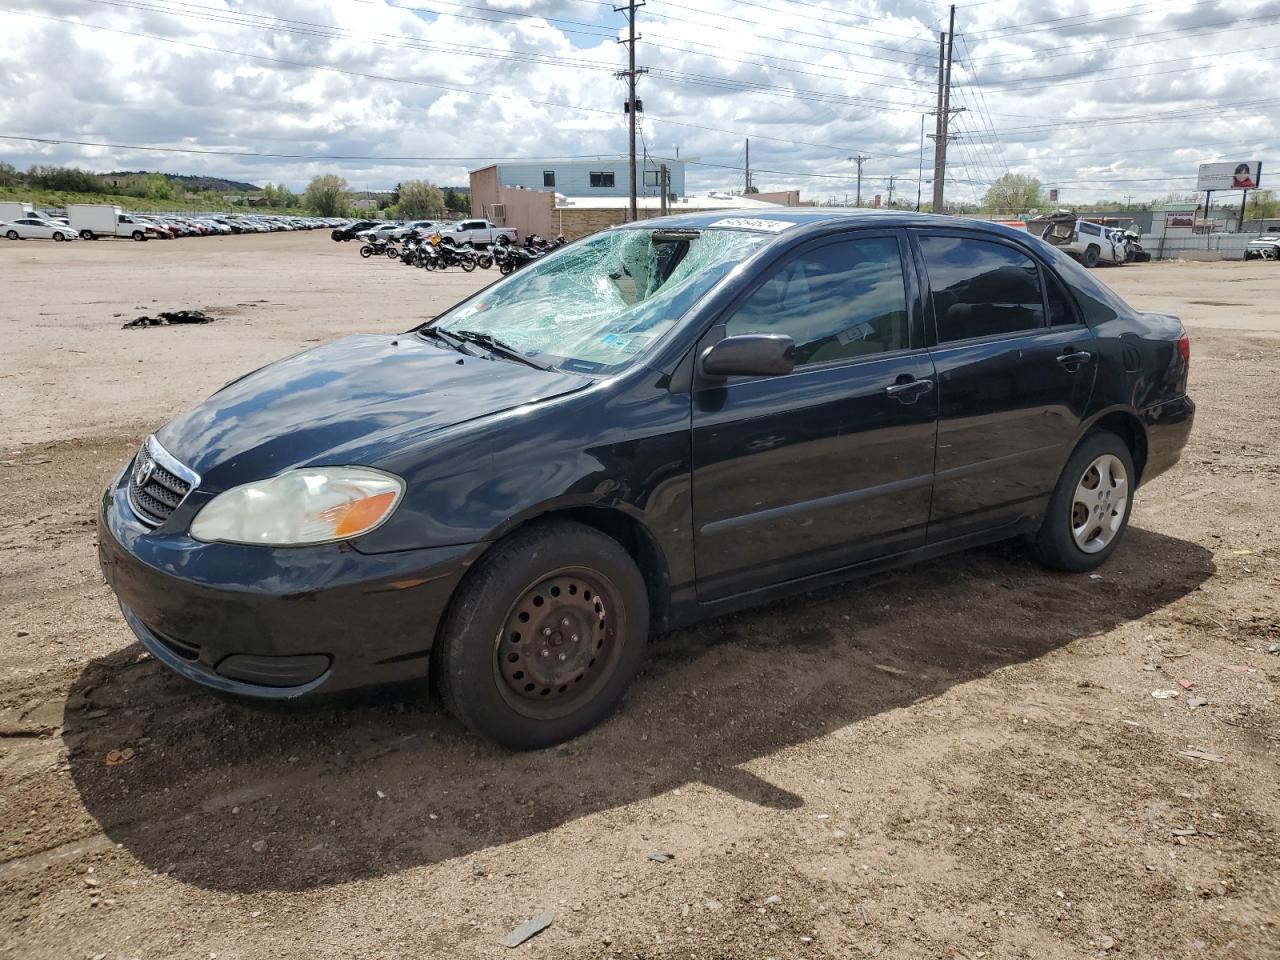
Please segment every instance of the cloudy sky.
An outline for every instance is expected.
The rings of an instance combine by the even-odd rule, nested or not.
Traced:
[[[486,159],[594,156],[626,151],[625,82],[613,75],[625,62],[625,17],[597,0],[0,0],[0,159],[16,164],[69,163],[100,171],[143,168],[301,186],[315,173],[340,172],[356,189],[381,189],[411,177],[458,185]],[[1033,174],[1071,203],[1107,197],[1149,199],[1194,188],[1195,166],[1204,161],[1262,158],[1280,168],[1280,0],[1134,0],[989,0],[958,5],[952,106],[958,108],[948,170],[948,198],[972,199],[1004,171]],[[935,108],[939,30],[945,30],[948,8],[931,0],[687,0],[649,0],[638,14],[637,63],[651,69],[638,88],[645,107],[642,150],[689,159],[688,192],[742,187],[744,142],[749,136],[754,183],[763,190],[795,188],[818,200],[854,192],[854,155],[863,155],[864,194],[916,192],[922,114]]]

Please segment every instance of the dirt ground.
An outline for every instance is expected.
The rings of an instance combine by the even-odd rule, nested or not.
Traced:
[[[416,690],[398,690],[322,708],[266,713],[214,699],[149,660],[124,624],[97,570],[92,519],[98,493],[151,429],[242,371],[350,331],[401,331],[496,275],[428,274],[385,261],[368,262],[319,233],[153,242],[0,243],[0,957],[24,958],[707,958],[1264,958],[1280,956],[1280,655],[1280,456],[1280,266],[1271,263],[1151,264],[1101,273],[1137,306],[1181,314],[1192,332],[1197,427],[1179,468],[1140,490],[1127,540],[1096,578],[1046,573],[1018,543],[975,551],[707,623],[659,640],[634,691],[616,718],[564,748],[514,756],[471,737]],[[199,307],[219,318],[208,326],[120,329],[139,313]],[[498,944],[520,922],[549,909],[553,925],[515,951]]]

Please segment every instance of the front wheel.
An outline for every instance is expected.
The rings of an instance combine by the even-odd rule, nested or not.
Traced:
[[[647,644],[649,609],[644,581],[633,560],[617,541],[590,527],[564,520],[534,524],[501,542],[483,557],[455,595],[433,654],[435,676],[447,709],[471,730],[515,750],[548,747],[581,734],[603,720],[618,705],[641,664]]]
[[[1099,261],[1100,249],[1096,246],[1091,245],[1086,250],[1083,256],[1083,265],[1090,268],[1096,267]]]
[[[138,241],[143,241],[146,239],[144,231],[134,231],[131,236],[133,240]]]
[[[476,260],[471,257],[467,257],[459,259],[459,264],[465,272],[471,272],[475,270],[477,265]]]
[[[363,258],[368,258],[372,256],[374,252],[373,247],[368,244],[360,246],[359,255]]]
[[[488,269],[492,267],[494,262],[493,257],[487,254],[477,255],[476,262],[477,266],[483,269]]]
[[[65,242],[67,238],[63,233],[59,232],[55,232],[51,238],[56,242]]]
[[[513,263],[509,260],[501,263],[499,267],[501,275],[508,275],[514,271],[515,267]]]
[[[1037,558],[1048,567],[1073,572],[1085,572],[1096,568],[1106,560],[1119,542],[1128,524],[1136,475],[1131,454],[1123,439],[1108,430],[1096,430],[1083,440],[1069,459],[1060,477],[1035,540]]]
[[[389,259],[394,260],[399,258],[400,254],[397,248],[388,246],[385,251],[385,256]]]

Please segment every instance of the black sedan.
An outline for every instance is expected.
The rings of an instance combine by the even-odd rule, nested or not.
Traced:
[[[134,632],[155,657],[188,679],[226,693],[276,700],[393,681],[433,681],[450,710],[470,728],[513,748],[547,746],[585,731],[617,706],[641,663],[651,634],[798,590],[999,539],[1026,535],[1045,564],[1069,572],[1094,570],[1119,545],[1137,487],[1175,464],[1192,428],[1188,337],[1177,318],[1137,312],[1073,261],[1028,234],[986,223],[927,215],[781,210],[765,219],[693,213],[611,229],[563,248],[405,335],[358,335],[279,361],[236,380],[156,432],[104,494],[99,519],[100,563]]]

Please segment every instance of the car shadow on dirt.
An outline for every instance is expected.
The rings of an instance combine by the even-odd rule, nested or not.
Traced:
[[[534,753],[511,754],[467,734],[418,689],[401,688],[319,708],[268,711],[216,699],[173,675],[134,646],[87,664],[68,698],[63,734],[82,801],[108,837],[150,868],[206,888],[229,891],[301,890],[377,876],[480,852],[697,781],[751,802],[781,809],[803,806],[796,784],[770,784],[750,772],[751,761],[914,702],[1152,613],[1198,588],[1216,570],[1208,549],[1135,527],[1097,579],[1044,572],[1016,543],[975,551],[809,594],[677,632],[656,642],[648,666],[617,717],[568,745]]]

